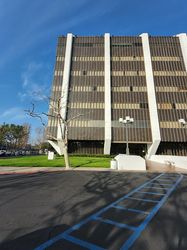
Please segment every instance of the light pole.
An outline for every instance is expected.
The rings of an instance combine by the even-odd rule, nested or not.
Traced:
[[[187,126],[187,122],[182,118],[181,117],[178,121],[183,127],[186,126]]]
[[[129,151],[128,140],[128,124],[132,124],[134,121],[134,119],[129,116],[126,116],[125,119],[121,118],[119,118],[119,122],[125,125],[126,131],[126,155],[129,155]]]

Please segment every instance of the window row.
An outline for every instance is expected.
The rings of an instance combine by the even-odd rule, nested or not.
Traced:
[[[64,61],[66,59],[62,56],[56,56],[56,61]]]
[[[105,127],[105,121],[103,120],[71,120],[69,124],[70,127],[94,127],[101,128]],[[144,120],[135,120],[133,124],[132,123],[131,128],[146,128],[150,127],[149,122],[150,121]],[[114,120],[112,121],[111,122],[111,126],[115,128],[119,128],[123,127],[122,124],[119,123],[119,120]]]
[[[147,90],[148,89],[144,86],[116,86],[111,88],[112,90],[112,92],[146,92]],[[88,92],[93,91],[104,92],[105,89],[104,86],[74,86],[69,90],[76,92]]]
[[[104,76],[104,71],[88,71],[85,70],[81,71],[71,71],[71,76]]]
[[[140,61],[144,61],[144,57],[138,56],[111,56],[111,60],[114,61],[133,61],[135,60]],[[81,56],[83,57],[74,56],[73,58],[72,56],[72,61],[104,61],[104,56],[102,57],[89,57]],[[152,56],[152,61],[181,61],[180,57],[162,56]],[[58,61],[63,61],[66,59],[62,56],[57,56],[56,59]]]
[[[155,88],[157,92],[174,92],[179,91],[179,88],[174,86],[156,86],[156,88]]]
[[[53,85],[52,91],[61,91],[62,89],[62,85]]]
[[[91,57],[87,57],[81,56],[83,57],[74,56],[76,57],[72,57],[72,61],[84,61],[82,62],[87,61],[95,61],[93,62],[98,61],[104,61],[104,57],[93,57],[89,56]]]
[[[87,102],[83,103],[69,103],[68,106],[69,108],[76,109],[104,109],[104,103],[98,103],[100,102],[94,103],[95,102],[90,103]]]
[[[105,127],[105,122],[102,120],[73,120],[69,122],[69,127],[89,127],[93,128],[94,127],[101,128]],[[178,121],[163,121],[165,122],[160,122],[160,128],[181,128],[181,126]],[[111,127],[121,127],[119,123],[119,121],[113,121],[112,124],[113,126]],[[136,124],[136,127],[139,128],[146,128],[148,127],[147,124],[143,124],[142,122],[142,125]],[[135,124],[132,124],[134,125],[130,127],[135,127]]]
[[[124,57],[120,56],[112,56],[111,59],[113,61],[144,61],[144,57],[138,56],[128,56]]]
[[[111,71],[111,76],[145,76],[145,71]],[[85,70],[81,71],[71,71],[71,76],[104,76],[104,71],[88,71]],[[57,76],[57,73],[56,74]]]
[[[111,76],[145,76],[145,71],[111,71]],[[82,71],[71,71],[71,75],[74,76],[104,76],[104,71],[88,71],[84,70]],[[185,71],[155,71],[153,72],[154,76],[187,76],[187,72]],[[61,70],[55,70],[54,75],[57,76],[63,76],[63,71]]]
[[[72,120],[71,122],[70,120],[69,126],[72,127],[98,127],[96,128],[101,127],[101,128],[105,127],[105,121],[103,120]]]
[[[73,86],[73,87],[69,89],[69,91],[80,92],[90,92],[95,91],[100,92],[104,92],[105,89],[104,86],[99,86],[102,84],[96,84],[98,85],[88,86],[81,85],[79,86]],[[114,86],[111,88],[112,92],[147,92],[147,87],[145,86]],[[187,88],[183,88],[174,86],[155,86],[156,92],[187,92]],[[52,90],[55,91],[61,91],[62,89],[62,85],[53,85]]]
[[[90,43],[92,42],[78,43],[76,42],[72,45],[75,47],[104,47],[104,42],[102,43]]]
[[[112,109],[148,109],[148,103],[112,103]],[[104,103],[91,103],[85,102],[87,103],[69,103],[68,106],[69,108],[76,109],[104,109]]]
[[[160,128],[181,128],[181,126],[179,122],[177,121],[161,121],[160,124]]]
[[[184,87],[168,86],[156,86],[156,91],[159,92],[187,92],[187,86],[186,88]]]
[[[113,103],[112,106],[113,109],[140,109],[140,104],[138,103]]]
[[[132,43],[112,43],[111,46],[114,47],[138,47],[142,46],[142,43],[136,42]]]
[[[185,71],[153,71],[154,76],[187,76],[187,72]]]
[[[100,92],[104,92],[104,86],[73,86],[71,89],[72,91],[77,92],[88,92],[92,91],[90,92],[95,91]]]
[[[63,71],[61,70],[55,70],[54,75],[57,76],[63,76]]]
[[[159,103],[157,104],[158,108],[159,109],[182,109],[187,110],[187,103]]]
[[[152,57],[152,61],[180,61],[181,60],[180,57],[176,57],[162,56],[152,56],[151,59]]]
[[[111,74],[111,76],[145,76],[145,71],[112,71]]]
[[[148,103],[112,103],[112,108],[115,109],[148,109]],[[69,103],[68,106],[70,108],[74,108],[79,109],[83,108],[88,109],[104,109],[104,103],[98,103],[100,102],[94,103],[95,102],[90,103],[86,102],[84,103]],[[183,110],[187,110],[187,103],[158,103],[157,105],[158,109],[174,109]],[[51,100],[50,105],[57,108],[57,102]]]

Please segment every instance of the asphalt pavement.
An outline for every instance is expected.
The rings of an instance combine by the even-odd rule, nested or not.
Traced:
[[[59,172],[5,175],[0,175],[0,250],[4,250],[57,249],[73,250],[80,249],[87,249],[96,246],[103,246],[99,249],[120,249],[133,233],[135,227],[141,225],[139,234],[133,238],[133,243],[129,248],[135,250],[160,250],[187,249],[187,175],[183,174],[183,178],[179,179],[180,175],[168,173],[166,177],[161,176],[163,182],[165,178],[165,185],[169,187],[169,181],[173,182],[171,193],[165,198],[166,191],[161,185],[158,180],[154,187],[149,187],[149,191],[157,188],[158,194],[151,193],[155,200],[152,204],[150,194],[148,200],[146,192],[141,190],[141,196],[131,193],[139,187],[144,188],[148,188],[146,182],[158,177],[159,173],[140,173],[89,171],[72,171]],[[102,218],[100,222],[96,221],[94,216],[99,212],[97,211],[102,211]],[[150,221],[146,221],[149,211],[153,211]],[[159,199],[154,197],[165,197],[164,201],[156,203]],[[83,223],[79,230],[75,230],[74,225],[80,225]],[[153,204],[160,204],[157,212]],[[130,210],[123,210],[124,203]],[[115,210],[116,200],[119,210]],[[145,212],[137,213],[141,209]],[[129,194],[131,198],[129,201]]]

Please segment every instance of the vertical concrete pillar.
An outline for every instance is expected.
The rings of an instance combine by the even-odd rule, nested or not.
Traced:
[[[182,52],[184,62],[186,71],[187,71],[187,34],[185,33],[180,33],[182,34],[178,34],[177,37],[179,37],[180,44]]]
[[[104,111],[105,117],[105,133],[104,150],[104,154],[110,154],[111,144],[111,79],[110,54],[110,34],[108,33],[107,32],[104,36],[104,56],[105,60],[104,64],[105,70],[105,97],[104,95],[105,101],[105,113]]]
[[[62,84],[61,101],[61,115],[63,119],[66,119],[67,105],[68,100],[69,84],[71,69],[71,64],[72,50],[73,38],[73,34],[69,33],[67,34],[66,47],[64,65],[63,80]],[[58,123],[57,139],[61,140],[62,136],[60,126]],[[64,128],[62,125],[62,133],[64,132]]]
[[[159,123],[157,107],[156,96],[154,83],[154,79],[152,66],[150,49],[149,42],[149,38],[147,33],[144,33],[139,36],[142,38],[142,42],[144,59],[146,77],[147,89],[148,96],[149,110],[151,127],[152,137],[152,144],[149,146],[148,151],[146,156],[147,160],[149,158],[156,153],[157,150],[161,140]]]
[[[67,105],[68,100],[69,84],[71,69],[71,64],[72,48],[73,38],[73,34],[69,33],[67,35],[66,45],[65,58],[64,65],[64,69],[62,85],[61,99],[60,101],[61,113],[62,119],[66,119]],[[59,123],[58,122],[57,133],[57,141],[53,141],[49,140],[48,141],[57,152],[60,155],[64,154],[63,153],[63,143],[62,138],[64,131],[64,127],[62,123],[62,130],[61,128]]]

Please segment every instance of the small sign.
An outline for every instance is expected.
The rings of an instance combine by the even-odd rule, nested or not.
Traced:
[[[54,160],[54,152],[50,151],[48,151],[48,160]]]

